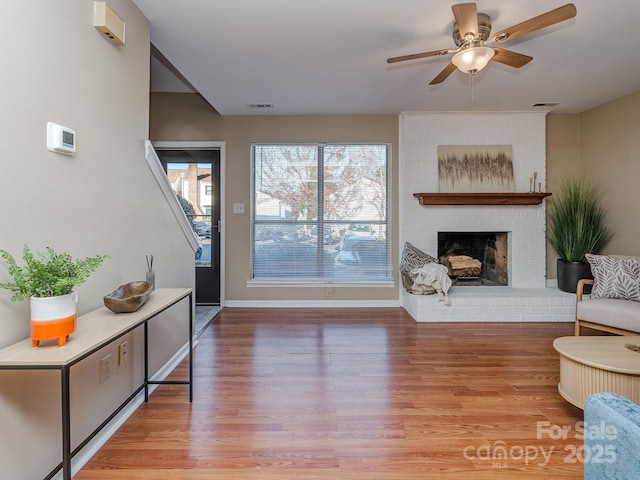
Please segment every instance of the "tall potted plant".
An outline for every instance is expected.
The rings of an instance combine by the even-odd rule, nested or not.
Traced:
[[[12,282],[0,283],[0,288],[8,289],[13,293],[11,301],[30,300],[31,316],[31,337],[33,347],[38,346],[40,341],[57,338],[59,346],[64,346],[68,335],[75,331],[76,319],[77,292],[73,292],[73,287],[82,284],[109,256],[101,255],[74,261],[68,253],[59,254],[49,247],[43,252],[34,255],[26,244],[23,251],[24,266],[19,266],[13,256],[5,250],[0,250],[0,257],[7,263],[9,274],[14,278]]]
[[[559,290],[575,294],[578,280],[582,278],[592,278],[590,267],[585,257],[587,253],[597,254],[612,237],[612,233],[605,223],[606,212],[601,203],[602,192],[584,174],[563,179],[559,193],[553,195],[551,202],[551,208],[548,215],[547,236],[549,242],[560,257],[557,262],[557,276]]]

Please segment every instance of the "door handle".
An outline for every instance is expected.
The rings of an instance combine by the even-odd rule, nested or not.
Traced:
[[[216,226],[218,233],[221,233],[221,220],[219,219],[218,218]]]

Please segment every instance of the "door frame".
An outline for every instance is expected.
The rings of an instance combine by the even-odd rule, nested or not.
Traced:
[[[176,149],[199,150],[207,150],[218,149],[220,152],[220,244],[220,307],[225,306],[225,285],[226,281],[225,268],[225,227],[226,223],[225,214],[225,185],[226,181],[225,168],[225,142],[215,141],[150,141],[155,149]]]

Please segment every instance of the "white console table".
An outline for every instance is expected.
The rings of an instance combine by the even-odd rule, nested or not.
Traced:
[[[193,363],[192,359],[193,337],[193,319],[192,290],[183,288],[163,288],[155,290],[145,304],[137,312],[116,314],[104,307],[78,317],[76,331],[72,334],[64,347],[59,347],[55,344],[42,343],[39,347],[32,347],[31,340],[27,339],[0,350],[0,370],[59,370],[61,374],[62,416],[62,461],[44,480],[51,480],[62,468],[64,480],[71,480],[71,459],[79,451],[131,401],[144,389],[145,403],[149,397],[148,386],[158,384],[185,384],[189,386],[189,402],[193,397]],[[99,426],[74,450],[71,452],[70,411],[70,368],[112,342],[141,326],[144,326],[144,379],[142,384]],[[157,381],[149,380],[148,363],[148,321],[187,297],[189,304],[188,328],[189,332],[189,376],[188,380],[175,380]]]

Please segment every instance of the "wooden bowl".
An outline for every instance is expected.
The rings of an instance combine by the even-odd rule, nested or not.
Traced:
[[[111,293],[103,297],[105,306],[114,313],[129,313],[134,312],[140,308],[148,299],[152,292],[152,285],[145,281],[134,281],[121,286]]]

